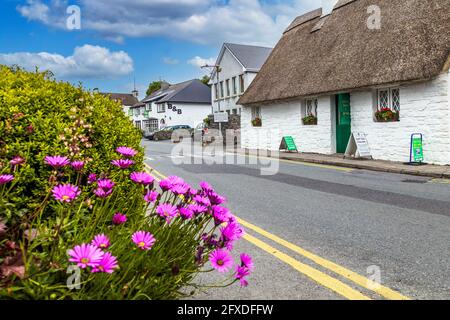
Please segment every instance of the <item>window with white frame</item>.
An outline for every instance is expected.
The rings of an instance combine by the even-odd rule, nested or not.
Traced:
[[[232,87],[233,89],[232,88],[233,95],[237,95],[237,86],[236,77],[233,77],[232,80]]]
[[[228,98],[230,95],[230,81],[228,78],[226,81],[226,94]]]
[[[219,99],[219,95],[218,84],[214,84],[215,100],[218,100]]]
[[[147,104],[146,102],[146,107],[145,105],[146,111],[150,111],[151,113],[152,109],[151,104],[149,101]]]
[[[140,114],[140,108],[135,108],[134,110],[134,114],[135,116],[139,116]]]
[[[256,106],[251,108],[251,115],[252,119],[251,122],[254,127],[261,127],[262,125],[261,108]]]
[[[165,103],[161,103],[163,104],[158,104],[157,107],[157,112],[159,113],[163,113],[167,110],[166,109]]]
[[[220,97],[223,98],[224,96],[224,84],[222,80],[220,83]]]
[[[244,77],[243,75],[239,75],[239,81],[240,93],[244,93],[245,90]]]
[[[304,125],[317,125],[318,102],[318,98],[307,98],[309,99],[305,99],[301,106],[301,113],[302,121]]]
[[[393,87],[389,88],[383,88],[377,90],[376,98],[376,102],[375,119],[382,122],[399,121],[400,109],[401,104],[400,97],[400,88]]]

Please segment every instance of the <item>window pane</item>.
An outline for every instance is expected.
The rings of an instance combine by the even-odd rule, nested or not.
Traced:
[[[378,100],[378,107],[380,110],[383,109],[389,108],[389,91],[387,90],[381,90],[379,91]]]
[[[397,87],[397,89],[393,89],[391,90],[392,100],[392,109],[397,112],[400,111],[400,91]]]

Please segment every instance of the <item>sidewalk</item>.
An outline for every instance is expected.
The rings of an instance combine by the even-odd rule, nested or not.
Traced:
[[[424,165],[420,166],[408,165],[398,162],[379,160],[346,159],[345,160],[343,155],[327,155],[307,153],[296,153],[280,152],[279,154],[280,159],[296,161],[302,162],[322,164],[366,170],[386,172],[411,175],[450,179],[450,166],[430,165]],[[259,150],[252,149],[248,150],[250,155],[257,155],[258,151]],[[238,149],[237,152],[241,154],[245,154],[245,149]],[[264,150],[262,155],[263,155],[271,154]]]

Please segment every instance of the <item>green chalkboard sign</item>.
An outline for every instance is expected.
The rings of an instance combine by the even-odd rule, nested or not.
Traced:
[[[299,152],[292,136],[286,136],[284,137],[283,138],[280,146],[280,150],[295,151]]]
[[[422,134],[413,134],[411,137],[411,146],[413,162],[420,163],[424,162],[423,145],[423,139]]]

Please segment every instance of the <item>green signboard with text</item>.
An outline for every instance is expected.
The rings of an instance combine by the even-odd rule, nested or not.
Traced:
[[[423,135],[421,134],[412,134],[411,139],[411,153],[410,158],[411,156],[411,162],[420,163],[424,162],[423,143]]]
[[[283,137],[280,147],[280,150],[294,151],[298,151],[296,145],[292,136],[287,136]]]

